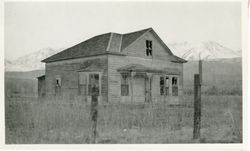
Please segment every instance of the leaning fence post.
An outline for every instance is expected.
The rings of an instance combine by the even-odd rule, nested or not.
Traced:
[[[199,139],[200,137],[200,132],[201,122],[200,124],[201,118],[201,89],[200,78],[199,74],[195,74],[194,77],[194,120],[193,135],[193,139]]]
[[[91,132],[90,137],[90,143],[94,144],[96,143],[97,131],[97,125],[98,109],[98,88],[94,87],[92,89],[91,105],[90,117],[91,119],[91,129],[90,134]]]

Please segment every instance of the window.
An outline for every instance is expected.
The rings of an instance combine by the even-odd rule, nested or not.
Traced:
[[[177,79],[178,81],[177,77],[172,77],[172,95],[174,96],[178,96],[178,82]]]
[[[58,96],[61,94],[61,78],[58,74],[55,79],[55,95]]]
[[[56,78],[56,86],[61,86],[61,78]]]
[[[167,76],[161,76],[160,79],[160,93],[161,95],[165,95],[168,96],[169,94],[169,77]],[[165,77],[165,82],[164,80]],[[165,86],[165,90],[164,88]]]
[[[90,96],[94,95],[95,94],[99,95],[99,74],[95,74],[91,73],[93,74],[89,74],[89,78],[88,91]]]
[[[165,95],[168,96],[169,94],[169,77],[167,75],[165,81],[166,81],[165,90]]]
[[[121,74],[121,96],[128,96],[129,94],[129,87],[128,78],[128,74]]]
[[[83,72],[79,72],[79,93],[80,95],[87,96],[87,78],[88,74]]]
[[[146,55],[148,56],[152,56],[152,41],[148,40],[146,40]]]
[[[164,95],[164,77],[160,77],[160,94],[163,95]]]

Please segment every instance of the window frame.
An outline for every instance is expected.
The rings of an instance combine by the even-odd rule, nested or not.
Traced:
[[[171,80],[172,90],[172,96],[179,96],[179,80],[178,76],[172,76]],[[174,79],[175,77],[175,81]]]
[[[163,75],[162,76],[161,74],[159,83],[160,87],[160,95],[163,96],[179,96],[179,76]],[[177,79],[175,80],[174,85],[172,79],[175,78]],[[163,82],[163,83],[160,82],[164,81]]]
[[[86,92],[86,96],[92,96],[92,92],[91,94],[89,89],[90,81],[90,75],[93,74],[98,74],[99,78],[98,85],[99,91],[98,96],[101,96],[101,92],[102,90],[101,85],[102,87],[101,83],[102,84],[101,82],[102,74],[101,72],[86,72],[82,71],[78,73],[79,76],[78,79],[79,90],[81,85],[85,85]],[[83,73],[84,73],[86,77],[85,76],[86,80],[86,84],[81,84],[80,81],[80,74]]]
[[[127,73],[121,73],[121,81],[120,85],[121,83],[120,88],[121,91],[120,92],[121,96],[129,96],[129,79],[130,75]],[[126,92],[122,91],[124,86],[126,86],[126,91],[124,91]],[[122,77],[127,77],[125,79]],[[125,81],[124,83],[122,82]]]
[[[165,76],[164,80],[165,84],[164,83],[165,89],[165,96],[170,96],[170,76],[166,75],[168,76]],[[168,79],[168,80],[167,81],[167,79]]]
[[[148,56],[152,56],[153,54],[152,55],[153,51],[153,44],[152,40],[146,40],[146,55]]]
[[[160,76],[160,82],[159,80],[160,88],[160,95],[163,96],[165,95],[165,91],[164,93],[165,89],[164,86],[165,88],[165,80],[164,82],[165,76]],[[162,82],[163,82],[163,83],[162,84]]]
[[[62,83],[62,80],[60,79],[62,79],[60,75],[56,75],[55,78],[55,85],[61,87]]]
[[[55,89],[55,96],[60,96],[61,94],[62,79],[62,76],[60,75],[56,75],[55,77],[55,81],[54,85]]]

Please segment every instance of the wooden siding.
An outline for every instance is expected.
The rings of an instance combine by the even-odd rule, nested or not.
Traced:
[[[107,88],[108,90],[107,83],[107,56],[100,56],[96,57],[93,57],[77,59],[68,60],[49,63],[46,63],[46,95],[49,96],[55,96],[55,77],[60,75],[61,79],[61,93],[63,97],[69,98],[73,98],[79,95],[79,75],[78,70],[84,67],[91,66],[94,68],[93,70],[100,72],[102,76],[101,77],[101,92],[103,101],[107,101]]]

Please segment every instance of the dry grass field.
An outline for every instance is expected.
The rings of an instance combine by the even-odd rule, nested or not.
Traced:
[[[197,143],[192,139],[193,115],[193,95],[186,95],[179,106],[168,106],[161,102],[152,104],[123,104],[101,105],[98,108],[97,143],[103,144],[109,143],[113,144],[120,143],[124,144],[131,143]],[[6,98],[5,110],[6,112],[5,118],[6,138],[6,144],[81,144],[89,143],[90,117],[90,105],[79,101],[67,101],[57,100],[37,101],[35,97],[24,98],[20,97],[16,98]],[[202,101],[201,134],[201,143],[238,143],[242,142],[242,97],[230,95],[206,95],[202,94]]]

